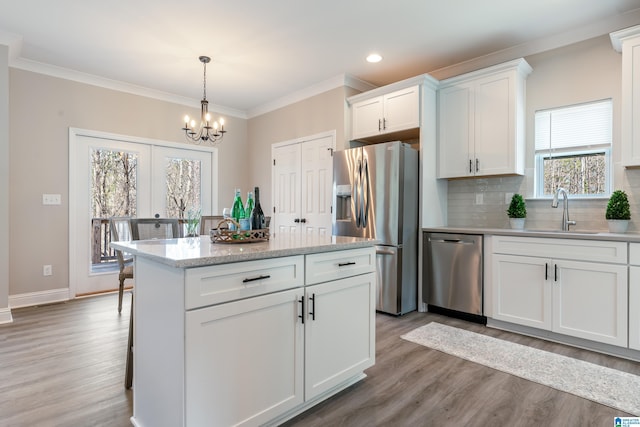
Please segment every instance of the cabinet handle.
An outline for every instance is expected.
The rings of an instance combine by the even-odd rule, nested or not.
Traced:
[[[554,266],[554,281],[558,282],[558,268],[556,263]]]
[[[476,158],[476,166],[475,171],[478,172],[479,170],[479,159]]]
[[[548,263],[545,263],[545,281],[548,280]]]
[[[297,219],[294,219],[294,223],[300,223],[300,219],[299,218],[295,218]]]
[[[300,218],[300,223],[306,223],[306,218],[302,218],[301,220]]]
[[[383,130],[386,130],[386,118],[383,118]]]
[[[314,292],[311,297],[309,297],[310,302],[311,300],[311,307],[309,313],[311,316],[312,320],[316,321],[315,320],[315,294]]]
[[[251,278],[247,278],[243,279],[243,283],[246,283],[260,280],[267,279],[271,277],[270,275],[259,275],[261,276]]]
[[[351,262],[339,263],[338,266],[341,267],[347,266],[351,265],[355,265],[357,263],[355,262],[349,261]]]
[[[302,296],[301,299],[298,300],[299,303],[301,303],[301,314],[297,315],[299,316],[297,317],[301,319],[301,323],[304,324],[304,313],[305,311],[304,306],[305,308],[304,296]]]
[[[378,121],[378,130],[381,131],[382,129],[382,122],[380,118]]]
[[[469,159],[469,173],[470,173],[474,172],[472,170],[472,161],[473,160]]]

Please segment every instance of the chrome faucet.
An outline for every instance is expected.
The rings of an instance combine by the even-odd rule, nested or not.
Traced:
[[[569,227],[572,225],[576,225],[576,221],[569,220],[568,201],[568,193],[564,188],[560,187],[555,192],[551,205],[553,209],[558,207],[558,199],[561,192],[563,196],[563,208],[562,229],[564,231],[569,231]]]

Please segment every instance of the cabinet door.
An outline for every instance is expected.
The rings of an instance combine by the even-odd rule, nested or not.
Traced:
[[[640,350],[640,267],[636,266],[631,266],[629,269],[629,342],[629,348]]]
[[[515,114],[516,110],[514,82],[511,73],[503,73],[477,80],[475,88],[474,151],[472,157],[474,163],[473,168],[476,176],[515,173],[515,124]]]
[[[383,133],[386,133],[415,128],[419,127],[419,85],[404,89],[383,96],[384,113],[383,120]]]
[[[305,400],[311,399],[356,375],[375,363],[375,273],[366,274],[307,287],[306,293],[307,315],[305,321]]]
[[[470,148],[473,144],[473,130],[472,126],[473,114],[472,106],[473,94],[471,85],[464,84],[445,88],[439,92],[439,130],[438,153],[438,178],[445,178],[464,177],[474,175],[470,155]]]
[[[186,313],[185,362],[186,378],[185,383],[186,425],[201,426],[255,426],[260,425],[303,402],[303,352],[304,328],[298,316],[302,314],[301,305],[298,301],[303,295],[301,288],[190,311]]]
[[[557,273],[553,283],[553,331],[564,334],[618,346],[627,346],[627,266],[573,261],[556,261]]]
[[[494,254],[492,263],[493,271],[493,309],[492,318],[504,321],[546,330],[550,330],[552,326],[551,316],[552,298],[551,280],[546,280],[551,272],[551,262],[543,258]]]
[[[624,166],[640,166],[640,36],[627,39],[623,41],[622,58],[622,139],[622,157]]]
[[[351,108],[352,112],[352,140],[377,135],[382,132],[383,107],[383,98],[380,96],[353,104]]]

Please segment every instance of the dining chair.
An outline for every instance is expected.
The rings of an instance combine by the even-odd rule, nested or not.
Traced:
[[[172,218],[132,218],[130,222],[131,224],[132,240],[169,239],[183,237],[183,232],[178,219]]]
[[[200,223],[200,235],[209,235],[210,230],[217,227],[219,223],[224,217],[221,215],[217,215],[213,216],[201,216]]]
[[[115,250],[115,253],[119,268],[119,284],[118,307],[118,313],[121,313],[124,288],[124,283],[126,279],[133,279],[133,259],[131,256],[127,256],[120,250]],[[130,217],[112,217],[109,221],[111,240],[113,242],[132,240],[130,221]]]

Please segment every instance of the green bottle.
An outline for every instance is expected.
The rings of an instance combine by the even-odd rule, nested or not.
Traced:
[[[231,212],[231,218],[235,220],[235,221],[239,223],[241,219],[245,219],[245,212],[241,198],[241,190],[236,188],[235,192],[235,196]],[[236,229],[234,225],[230,225],[231,231]]]
[[[254,208],[254,199],[253,192],[249,191],[247,194],[247,199],[245,207],[245,218],[250,218],[252,212]]]

